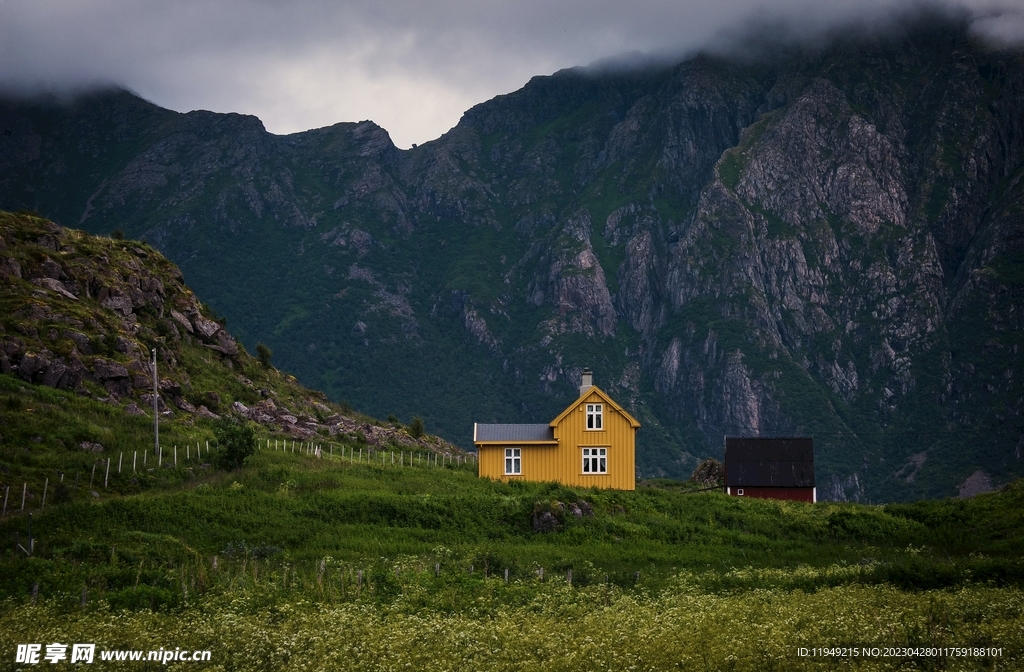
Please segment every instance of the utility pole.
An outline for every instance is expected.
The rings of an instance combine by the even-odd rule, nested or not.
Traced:
[[[159,431],[158,394],[157,352],[153,347],[152,352],[153,391],[153,403],[154,425],[154,443],[155,455],[160,456]]]

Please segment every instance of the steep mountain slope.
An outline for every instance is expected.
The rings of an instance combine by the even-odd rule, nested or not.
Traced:
[[[414,438],[397,426],[384,424],[328,402],[323,394],[302,387],[292,378],[250,357],[184,283],[179,270],[147,244],[94,237],[33,216],[0,212],[0,475],[0,485],[32,487],[25,495],[29,508],[41,506],[47,478],[54,487],[62,473],[87,473],[100,460],[138,459],[153,446],[153,376],[149,352],[156,351],[161,442],[165,448],[190,445],[214,438],[210,421],[224,415],[252,421],[261,427],[261,436],[310,443],[431,450],[452,454],[458,449],[435,437]],[[131,487],[145,487],[145,478],[140,476]]]
[[[562,71],[469,110],[456,128],[435,142],[402,152],[373,123],[343,124],[289,136],[271,136],[254,117],[162,111],[122,92],[98,93],[69,105],[9,101],[0,106],[0,205],[31,208],[95,232],[119,229],[153,244],[175,261],[246,342],[265,341],[277,351],[280,364],[308,383],[378,414],[425,409],[427,424],[466,446],[473,421],[544,421],[569,402],[583,366],[642,421],[638,465],[644,475],[688,473],[700,456],[720,454],[723,433],[813,434],[818,448],[819,494],[831,499],[884,500],[951,494],[1022,473],[1021,367],[1024,170],[1024,56],[978,44],[958,20],[929,18],[906,23],[884,37],[847,36],[817,50],[792,50],[758,61],[699,56],[671,67],[631,72]]]

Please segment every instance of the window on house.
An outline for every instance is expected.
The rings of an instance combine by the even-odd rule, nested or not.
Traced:
[[[737,491],[737,495],[739,496],[743,496],[744,494],[744,489],[742,488],[738,488]]]
[[[602,419],[603,411],[603,404],[586,404],[586,426],[587,430],[599,430],[603,429],[603,423]]]
[[[583,473],[607,473],[607,448],[583,448]]]
[[[521,448],[505,448],[505,475],[517,475],[521,474]]]

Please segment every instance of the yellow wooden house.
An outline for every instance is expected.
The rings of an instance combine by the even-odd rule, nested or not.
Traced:
[[[555,481],[572,486],[634,490],[636,481],[635,460],[635,435],[641,424],[592,382],[592,373],[585,369],[578,399],[548,424],[474,424],[474,441],[478,454],[479,476],[504,480]]]

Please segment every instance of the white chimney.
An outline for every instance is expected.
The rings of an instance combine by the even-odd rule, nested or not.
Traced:
[[[592,378],[593,377],[592,372],[589,368],[584,368],[582,372],[581,379],[580,394],[581,396],[587,392],[593,385]]]

